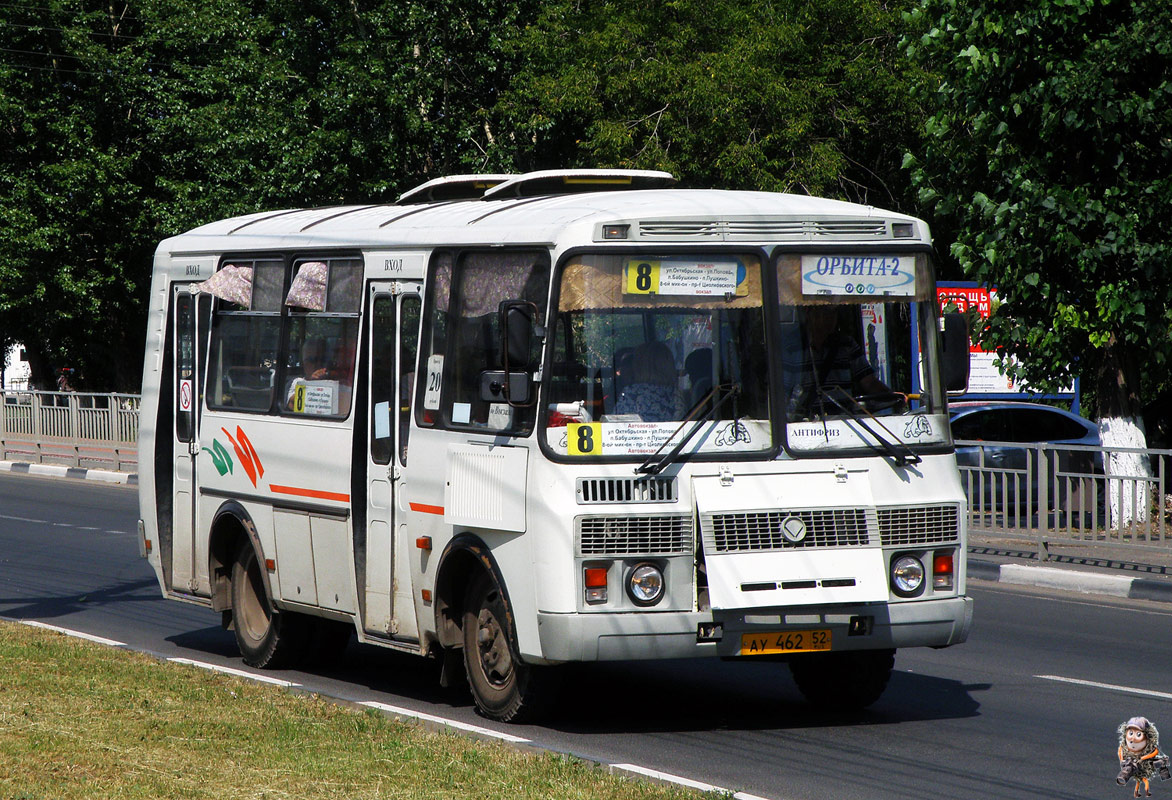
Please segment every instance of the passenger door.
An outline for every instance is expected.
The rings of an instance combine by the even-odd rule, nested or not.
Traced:
[[[378,282],[370,286],[369,345],[367,349],[370,395],[368,404],[367,495],[365,551],[355,566],[364,603],[364,627],[372,635],[411,640],[419,638],[412,599],[409,555],[413,548],[400,506],[402,502],[418,340],[421,303],[420,283]]]
[[[210,318],[211,296],[192,292],[190,284],[178,284],[173,287],[171,320],[173,351],[172,355],[173,373],[168,379],[173,381],[174,414],[172,431],[173,441],[172,527],[173,533],[170,557],[171,577],[170,590],[182,593],[193,593],[196,587],[194,562],[197,503],[197,467],[199,448],[199,425],[203,394],[203,358],[206,348]]]

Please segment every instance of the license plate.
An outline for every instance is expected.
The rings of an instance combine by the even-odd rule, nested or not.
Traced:
[[[801,631],[766,632],[742,633],[741,656],[826,651],[831,650],[831,630],[803,630]]]

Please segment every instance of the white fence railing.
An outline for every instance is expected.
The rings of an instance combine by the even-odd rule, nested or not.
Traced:
[[[1043,561],[1052,547],[1097,545],[1162,550],[1172,555],[1172,450],[1137,449],[1048,444],[957,440],[957,458],[968,503],[969,531],[1033,540]]]
[[[66,465],[75,467],[100,468],[133,473],[137,468],[137,449],[139,396],[127,394],[96,394],[69,392],[5,391],[0,394],[0,460]]]

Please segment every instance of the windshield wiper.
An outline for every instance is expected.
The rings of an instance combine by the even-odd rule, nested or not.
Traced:
[[[657,450],[648,457],[634,472],[651,475],[657,474],[674,461],[687,443],[702,426],[704,422],[711,420],[726,401],[739,395],[741,391],[740,383],[728,383],[715,386],[689,409],[682,422]],[[659,458],[661,453],[689,422],[694,422],[693,426],[680,440],[671,451]],[[711,401],[712,407],[700,417],[695,417]]]
[[[923,459],[878,420],[866,407],[839,385],[828,387],[835,390],[850,403],[845,405],[841,399],[835,396],[824,387],[817,387],[819,397],[828,400],[851,417],[858,425],[872,436],[886,455],[894,461],[895,465],[900,467],[920,463]],[[884,437],[869,426],[867,419],[857,412],[861,411],[868,417],[891,438]]]

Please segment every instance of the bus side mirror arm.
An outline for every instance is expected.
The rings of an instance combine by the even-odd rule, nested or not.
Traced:
[[[969,346],[970,341],[967,320],[964,314],[959,312],[948,312],[943,315],[942,356],[942,369],[946,392],[963,392],[967,390],[969,376],[970,358]]]

